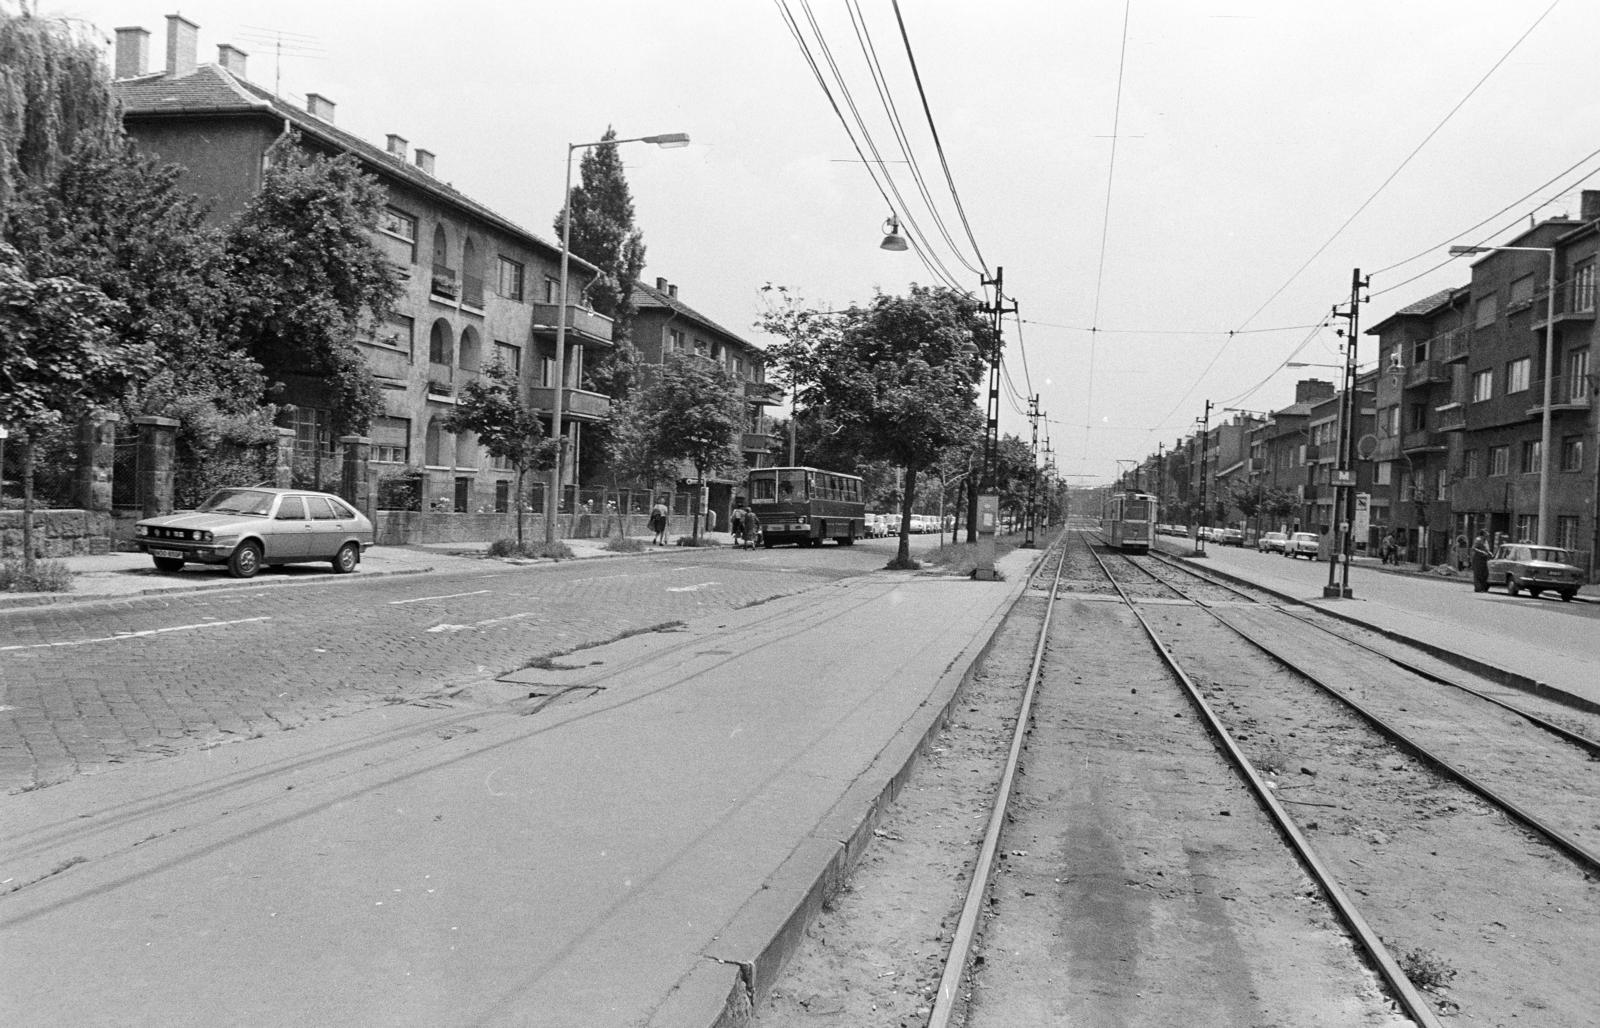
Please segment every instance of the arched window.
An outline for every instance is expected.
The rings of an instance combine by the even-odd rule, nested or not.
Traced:
[[[453,334],[450,324],[443,319],[435,320],[430,333],[429,354],[429,363],[447,365],[452,364],[453,352],[452,340]]]
[[[482,250],[469,235],[463,243],[462,274],[463,291],[461,297],[463,301],[475,307],[482,308],[484,300],[484,278]]]
[[[448,238],[442,225],[436,225],[433,237],[433,243],[431,261],[436,268],[450,268],[448,249]]]
[[[459,367],[464,370],[475,371],[480,370],[481,356],[481,351],[478,333],[472,326],[468,326],[462,332],[459,349]]]
[[[477,468],[477,442],[475,433],[463,431],[455,436],[455,466],[459,468]]]
[[[430,419],[425,433],[425,452],[424,461],[427,466],[442,466],[444,446],[443,432],[438,419]]]

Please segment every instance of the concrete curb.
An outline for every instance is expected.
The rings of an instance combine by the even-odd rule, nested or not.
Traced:
[[[756,1007],[803,941],[806,927],[842,884],[871,841],[872,834],[914,772],[924,752],[932,746],[988,657],[1001,627],[1023,597],[1034,570],[1047,549],[1013,551],[1030,557],[1004,586],[1012,593],[974,636],[983,639],[962,666],[949,668],[926,707],[930,717],[920,725],[908,723],[879,754],[872,767],[850,788],[816,829],[794,850],[762,891],[753,896],[719,935],[704,962],[682,980],[649,1020],[650,1028],[742,1028],[750,1022]],[[708,1023],[705,1019],[707,1010],[718,1011]]]

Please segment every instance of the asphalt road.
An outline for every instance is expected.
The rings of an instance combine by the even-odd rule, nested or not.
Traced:
[[[487,559],[474,571],[384,577],[334,576],[321,569],[295,569],[305,582],[0,611],[0,685],[9,716],[0,720],[0,790],[11,792],[201,747],[265,735],[385,703],[407,702],[485,681],[536,661],[656,627],[750,606],[880,568],[892,554],[893,540],[876,540],[851,547],[741,551],[717,548],[556,563],[516,564]],[[937,537],[913,537],[916,548],[932,546]]]

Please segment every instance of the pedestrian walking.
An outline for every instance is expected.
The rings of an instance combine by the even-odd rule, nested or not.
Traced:
[[[1454,540],[1453,550],[1454,548],[1453,561],[1457,572],[1467,569],[1469,554],[1469,543],[1463,532],[1458,534]]]
[[[649,526],[653,533],[653,543],[660,545],[666,545],[666,536],[668,516],[668,510],[664,498],[660,498],[651,508],[649,520]]]
[[[1483,533],[1479,532],[1476,536],[1472,545],[1471,554],[1471,561],[1475,592],[1484,592],[1489,590],[1489,577],[1488,564],[1491,554],[1487,539]]]
[[[1396,563],[1396,544],[1392,532],[1385,535],[1381,542],[1380,554],[1382,565],[1388,565]]]

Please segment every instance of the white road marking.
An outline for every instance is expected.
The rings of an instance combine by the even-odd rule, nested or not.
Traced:
[[[266,616],[225,621],[217,621],[122,633],[110,636],[71,641],[0,646],[0,652],[39,648],[69,647],[124,640],[182,631],[267,621],[272,619]]]
[[[422,602],[426,602],[484,594],[490,591],[486,589],[469,592],[417,598],[394,601],[389,601],[389,605],[401,605]]]
[[[686,592],[697,591],[703,588],[720,584],[720,583],[713,581],[711,582],[705,582],[683,587],[668,587],[665,591],[672,592]]]

